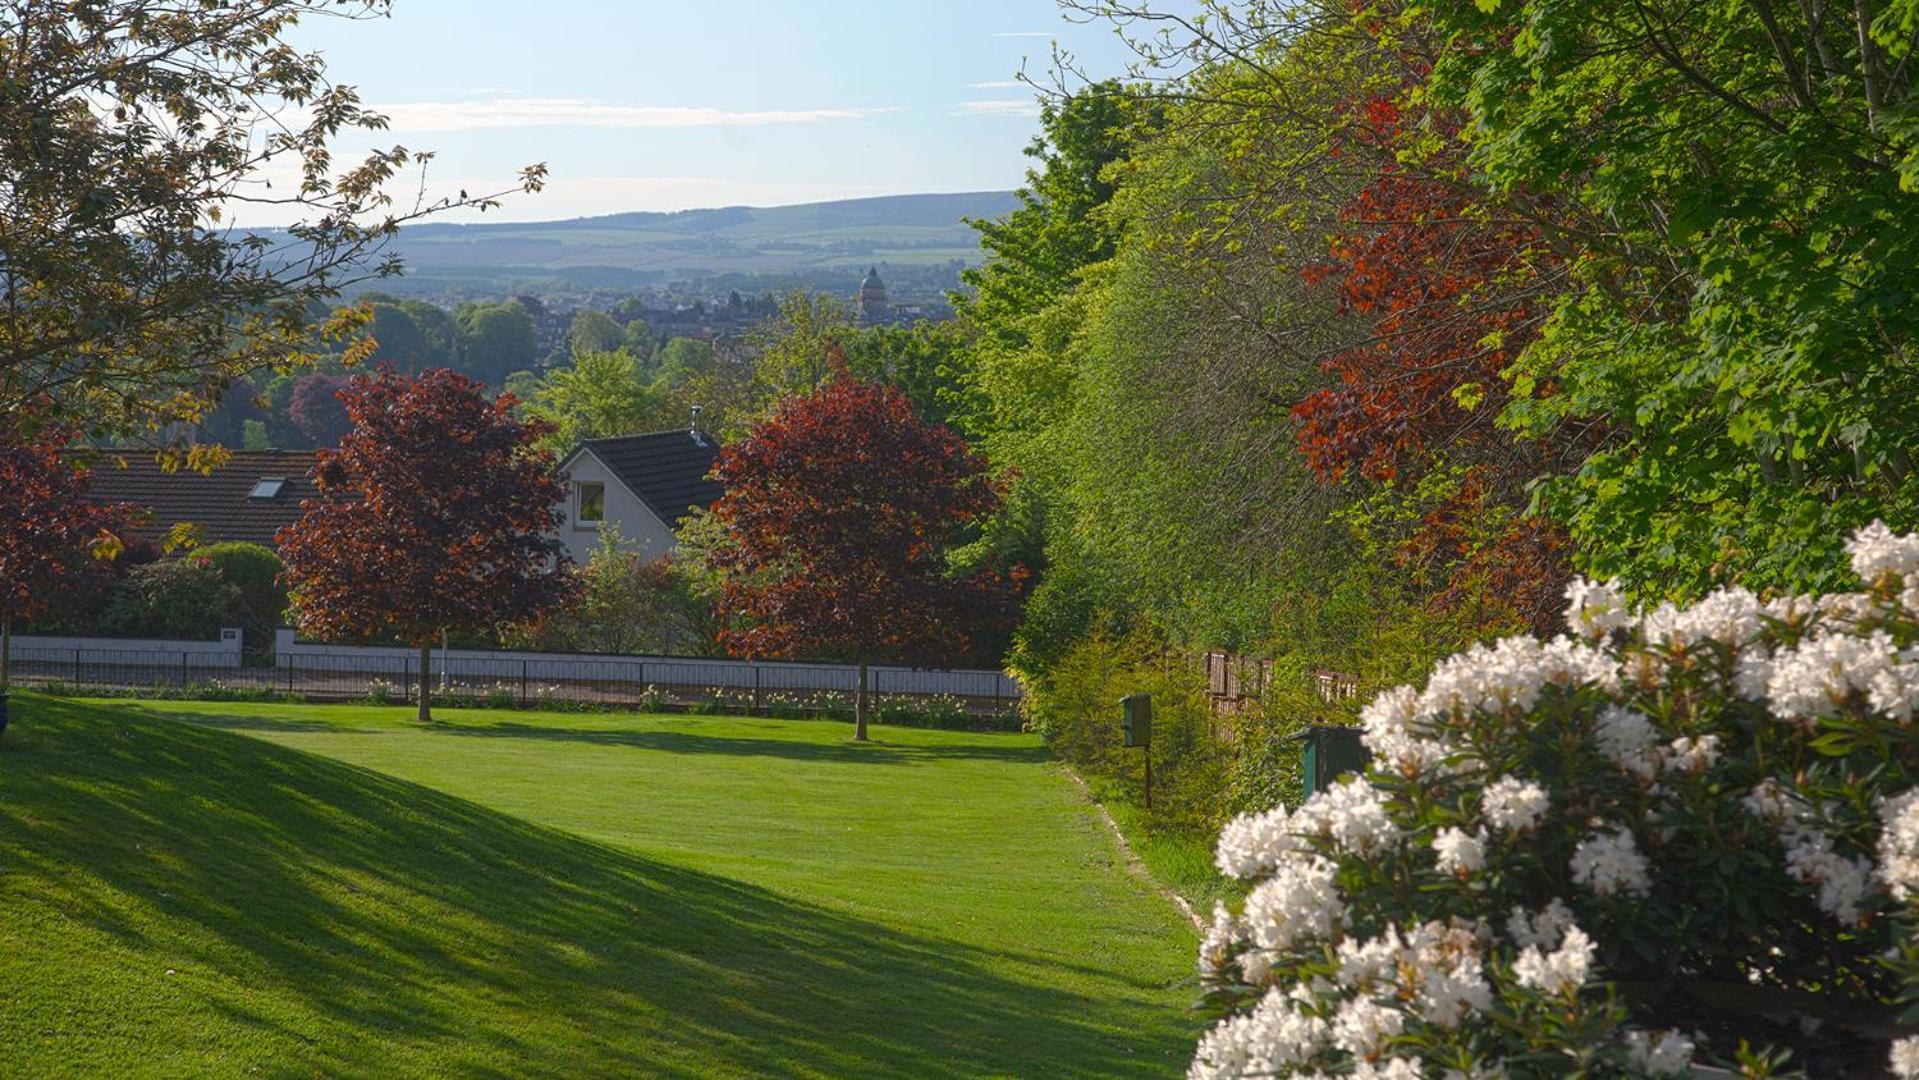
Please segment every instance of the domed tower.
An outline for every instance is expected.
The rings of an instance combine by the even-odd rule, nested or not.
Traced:
[[[888,304],[885,287],[875,268],[870,268],[860,283],[856,297],[856,320],[860,326],[870,326],[888,321]]]

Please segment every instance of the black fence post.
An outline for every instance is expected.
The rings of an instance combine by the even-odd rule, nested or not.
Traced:
[[[180,656],[180,678],[179,685],[183,690],[188,684],[188,654],[184,649]]]
[[[404,657],[402,665],[403,669],[402,702],[411,701],[411,657]],[[422,678],[424,685],[425,675],[423,671]]]
[[[754,687],[753,708],[755,715],[764,715],[761,667],[755,660],[751,665],[754,677]]]
[[[73,682],[76,689],[81,685],[82,681],[81,654],[81,649],[77,647],[74,649],[73,662]]]
[[[526,707],[530,704],[530,700],[528,690],[528,660],[522,659],[522,670],[520,703],[522,708]]]

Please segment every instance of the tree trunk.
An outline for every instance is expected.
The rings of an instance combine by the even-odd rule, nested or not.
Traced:
[[[868,687],[868,667],[863,659],[859,665],[855,707],[855,741],[868,741],[868,712],[869,708]]]
[[[431,722],[430,705],[431,688],[430,673],[430,665],[432,646],[431,639],[429,638],[420,644],[420,671],[417,719],[421,724]]]

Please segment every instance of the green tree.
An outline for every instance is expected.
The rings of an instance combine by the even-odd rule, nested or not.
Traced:
[[[545,438],[548,445],[565,454],[584,440],[633,433],[660,426],[666,400],[655,390],[635,358],[626,352],[590,352],[577,356],[573,366],[547,373],[527,403],[526,412],[551,424],[551,431]]]
[[[1919,372],[1910,361],[1919,323],[1919,214],[1912,189],[1919,170],[1913,52],[1919,21],[1909,3],[1653,6],[1622,0],[1480,4],[1450,0],[1419,5],[1448,44],[1434,73],[1436,99],[1462,107],[1472,118],[1473,164],[1493,191],[1562,194],[1567,210],[1537,224],[1562,247],[1581,252],[1575,286],[1523,363],[1507,420],[1526,433],[1574,422],[1593,433],[1599,448],[1545,489],[1543,503],[1572,529],[1582,563],[1598,575],[1620,575],[1652,596],[1702,590],[1716,565],[1739,566],[1750,582],[1798,589],[1831,585],[1843,574],[1842,539],[1874,516],[1906,526],[1919,520],[1919,485],[1913,478]]]
[[[387,14],[386,0],[242,0],[211,6],[184,6],[169,0],[100,0],[83,4],[27,0],[0,9],[0,178],[0,381],[0,414],[41,423],[80,422],[90,431],[144,431],[201,419],[237,379],[265,368],[312,361],[325,343],[352,335],[365,313],[341,307],[316,330],[313,314],[348,281],[398,272],[400,264],[380,251],[403,223],[452,206],[493,206],[490,196],[395,202],[385,185],[424,156],[395,145],[337,165],[332,146],[340,136],[383,128],[385,119],[363,107],[352,87],[331,82],[319,56],[289,43],[296,22],[309,15],[377,18]],[[299,220],[273,238],[246,227],[258,203]],[[538,190],[544,169],[525,170],[518,189]],[[261,119],[276,117],[269,137]]]
[[[607,313],[583,308],[575,313],[570,324],[568,339],[569,354],[576,359],[588,353],[612,352],[622,347],[624,339],[622,328]]]
[[[533,318],[518,300],[503,303],[463,305],[456,314],[458,367],[463,373],[490,386],[501,387],[511,372],[532,366],[537,356],[536,328]]]

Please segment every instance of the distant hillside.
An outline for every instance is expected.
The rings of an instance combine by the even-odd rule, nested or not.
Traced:
[[[668,213],[639,212],[537,223],[422,224],[405,228],[395,243],[413,278],[446,282],[543,278],[589,287],[650,284],[678,278],[724,275],[812,275],[823,271],[849,273],[875,262],[899,267],[978,262],[977,236],[964,219],[1000,217],[1018,204],[1010,191],[891,196],[766,208],[736,207]]]

